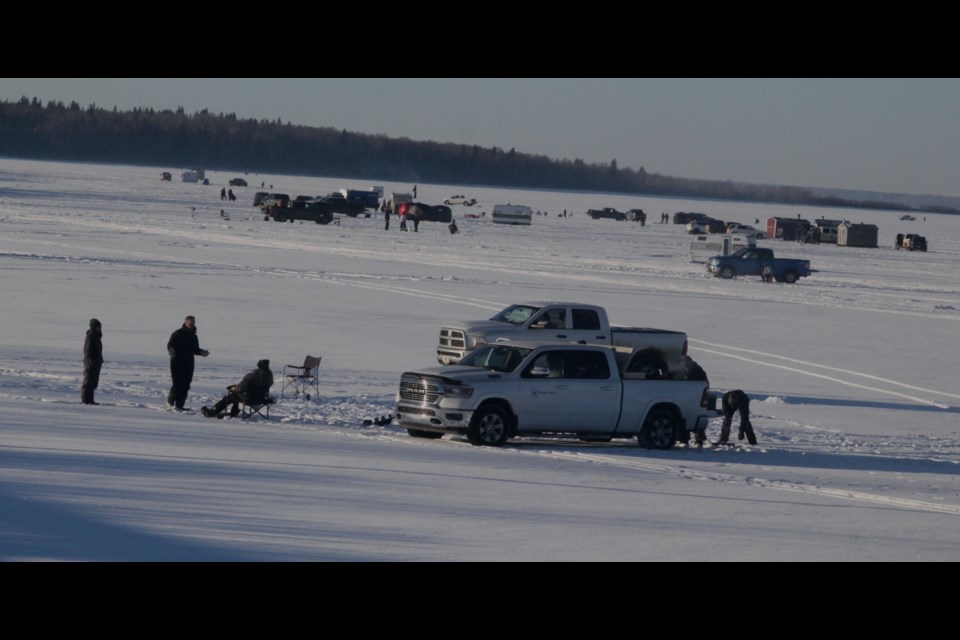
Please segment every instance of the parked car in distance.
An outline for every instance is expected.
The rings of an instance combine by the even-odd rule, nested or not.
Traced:
[[[285,209],[289,206],[290,198],[288,194],[272,193],[265,196],[261,201],[260,206],[262,211],[268,215],[273,215],[272,211],[281,209]]]
[[[744,225],[737,223],[729,223],[727,226],[726,233],[752,237],[758,239],[765,239],[767,234],[749,225]]]
[[[623,221],[627,220],[627,215],[624,213],[610,207],[605,207],[601,209],[590,209],[586,212],[592,219],[611,219],[619,221]]]
[[[469,199],[465,196],[461,194],[449,197],[443,200],[443,205],[457,205],[472,206],[477,203],[477,199]]]
[[[450,223],[452,220],[452,211],[449,206],[441,205],[429,205],[422,203],[415,202],[408,203],[407,214],[419,217],[419,221],[428,221]]]
[[[289,203],[289,207],[293,209],[304,209],[308,203],[314,202],[314,197],[302,195],[298,195]]]
[[[241,178],[235,178],[228,181],[230,186],[244,187],[248,186],[247,182]]]
[[[705,220],[698,220],[692,221],[686,224],[685,228],[688,234],[721,233],[726,233],[726,226],[723,221],[711,219],[707,219]]]
[[[915,221],[916,219],[915,217],[909,214],[906,214],[900,217],[901,222],[902,221]]]

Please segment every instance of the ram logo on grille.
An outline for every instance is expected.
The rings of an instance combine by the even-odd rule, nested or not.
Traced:
[[[429,383],[421,379],[405,378],[401,380],[400,389],[400,396],[402,400],[420,403],[435,403],[439,397],[440,390],[438,385]]]

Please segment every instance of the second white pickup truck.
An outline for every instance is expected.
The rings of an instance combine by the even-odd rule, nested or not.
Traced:
[[[486,321],[463,321],[446,324],[441,328],[437,353],[438,362],[445,365],[455,364],[477,347],[502,339],[568,342],[653,349],[662,354],[669,369],[677,368],[688,349],[687,335],[683,332],[658,329],[611,326],[605,309],[599,306],[565,302],[532,302],[510,305]]]
[[[564,343],[503,342],[485,345],[471,352],[458,366],[429,368],[402,374],[397,398],[396,418],[413,437],[438,438],[447,433],[462,433],[474,445],[503,445],[509,437],[540,434],[565,434],[592,441],[608,441],[612,438],[636,438],[642,447],[669,450],[679,438],[688,440],[691,432],[704,431],[711,416],[710,404],[715,403],[706,381],[689,379],[682,375],[671,375],[651,365],[644,350]]]

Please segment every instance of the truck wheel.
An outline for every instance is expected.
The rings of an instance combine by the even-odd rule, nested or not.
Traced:
[[[476,446],[484,445],[489,446],[501,446],[507,441],[509,420],[503,409],[494,405],[488,405],[479,409],[473,417],[467,429],[467,438],[470,443]]]
[[[437,439],[442,438],[443,432],[428,431],[428,430],[411,429],[407,429],[409,435],[416,438]]]
[[[673,448],[679,434],[679,424],[674,414],[667,409],[659,408],[651,411],[638,435],[638,442],[641,447],[664,450]]]
[[[791,269],[784,272],[783,278],[786,283],[795,283],[798,279],[798,273],[794,270]]]
[[[735,271],[733,267],[729,265],[725,265],[720,271],[720,277],[724,279],[732,279],[735,275]]]
[[[278,213],[274,215],[274,220],[278,222],[285,222],[287,219],[287,214],[283,213]]]

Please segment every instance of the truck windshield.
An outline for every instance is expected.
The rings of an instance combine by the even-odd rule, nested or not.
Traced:
[[[533,314],[540,310],[538,307],[519,305],[513,305],[503,310],[490,319],[492,321],[504,322],[516,325],[520,325],[527,321]]]
[[[476,349],[460,361],[458,365],[490,369],[498,372],[509,373],[515,370],[532,350],[517,347],[497,345],[488,345]]]

